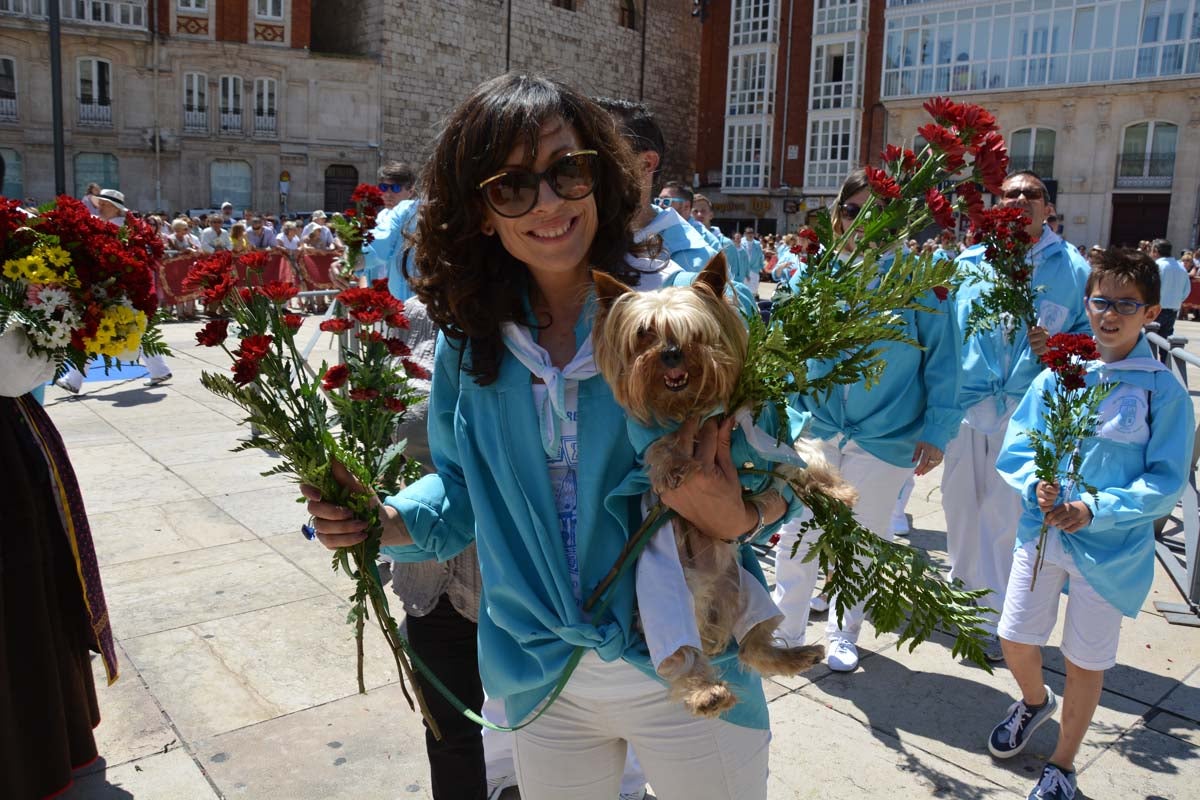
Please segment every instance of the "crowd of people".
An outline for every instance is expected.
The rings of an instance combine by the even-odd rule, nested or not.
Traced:
[[[603,272],[642,293],[688,284],[720,252],[739,296],[756,296],[762,279],[796,284],[820,245],[809,229],[775,238],[713,227],[713,203],[684,184],[660,181],[666,141],[653,116],[639,103],[587,96],[553,79],[511,72],[482,84],[452,113],[420,172],[391,161],[378,173],[386,207],[361,269],[362,282],[384,278],[414,321],[408,345],[432,373],[429,399],[395,435],[426,456],[427,474],[392,496],[374,499],[391,586],[403,601],[410,644],[452,692],[493,724],[483,735],[421,674],[417,678],[442,737],[426,736],[433,795],[439,800],[493,800],[514,783],[525,800],[637,800],[651,782],[659,798],[723,797],[766,800],[770,725],[761,679],[738,665],[735,648],[712,661],[715,674],[736,692],[738,703],[717,718],[691,714],[670,695],[638,624],[639,590],[632,570],[613,581],[603,615],[583,610],[643,517],[643,498],[626,481],[643,470],[620,408],[592,360],[593,273]],[[1021,695],[979,739],[998,759],[1018,755],[1060,704],[1042,678],[1041,646],[1048,642],[1067,580],[1066,681],[1057,746],[1028,797],[1069,800],[1076,795],[1075,759],[1116,654],[1122,616],[1135,616],[1153,578],[1153,520],[1171,510],[1187,482],[1194,415],[1186,390],[1151,354],[1142,329],[1170,307],[1172,285],[1150,255],[1169,258],[1170,244],[1155,241],[1151,254],[1108,248],[1089,261],[1055,232],[1053,203],[1040,176],[1023,170],[1005,179],[999,202],[1026,212],[1039,322],[1027,328],[963,334],[966,315],[985,284],[972,278],[944,296],[930,292],[926,311],[905,310],[902,324],[921,348],[887,342],[884,374],[818,398],[796,397],[793,409],[861,498],[854,514],[873,533],[889,538],[913,477],[943,466],[942,488],[951,576],[986,594],[987,659],[1007,662]],[[713,542],[751,544],[781,536],[774,598],[788,645],[803,644],[813,603],[823,603],[817,571],[789,547],[802,533],[797,508],[744,496],[732,455],[733,420],[691,420],[694,469],[659,499]],[[1082,470],[1089,491],[1037,479],[1025,431],[1043,425],[1040,391],[1055,380],[1040,367],[1050,336],[1062,332],[1090,332],[1102,357],[1088,369],[1117,387],[1100,408],[1098,433],[1084,445]],[[205,221],[177,218],[161,226],[168,243],[201,250],[339,245],[322,218],[301,229],[229,208]],[[303,486],[317,539],[330,550],[361,543],[368,522]],[[827,624],[829,667],[848,674],[857,670],[862,606]],[[983,248],[947,234],[925,243],[895,242],[880,261],[882,269],[907,248],[986,268]],[[830,209],[836,230],[845,230],[872,200],[864,170],[853,171]],[[1036,593],[1028,585],[1041,522],[1054,527]]]

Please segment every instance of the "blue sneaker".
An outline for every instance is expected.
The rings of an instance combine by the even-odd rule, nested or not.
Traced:
[[[1057,700],[1050,687],[1046,686],[1047,700],[1040,708],[1030,708],[1021,699],[1009,706],[1007,718],[994,728],[988,740],[988,747],[993,756],[1003,759],[1013,757],[1022,751],[1036,729],[1050,719],[1057,707]]]
[[[1027,800],[1074,800],[1077,790],[1076,775],[1075,771],[1065,771],[1051,763],[1046,763],[1040,780],[1028,796]]]

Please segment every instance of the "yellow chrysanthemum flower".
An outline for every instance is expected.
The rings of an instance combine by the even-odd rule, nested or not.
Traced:
[[[135,310],[129,305],[122,304],[107,308],[99,324],[95,337],[85,340],[87,351],[113,357],[127,356],[137,350],[147,327],[147,317],[143,312]]]
[[[69,253],[62,248],[57,246],[48,246],[43,248],[39,248],[40,254],[55,267],[60,269],[69,266],[70,262],[70,258]]]
[[[2,268],[3,277],[10,280],[17,280],[23,278],[23,272],[21,263],[22,259],[11,259],[3,263]]]

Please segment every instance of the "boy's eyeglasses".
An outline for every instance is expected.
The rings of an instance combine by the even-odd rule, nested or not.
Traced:
[[[664,209],[669,208],[676,204],[682,205],[688,201],[684,198],[670,197],[664,197],[660,196],[652,200],[653,205]]]
[[[1004,191],[1002,195],[1004,199],[1015,200],[1019,198],[1022,194],[1029,200],[1042,200],[1045,196],[1042,189],[1034,187],[1025,187],[1023,188],[1015,188]]]
[[[566,153],[551,164],[545,171],[538,173],[522,168],[509,168],[490,177],[478,184],[477,188],[482,190],[485,202],[498,215],[508,218],[522,217],[536,206],[542,181],[546,181],[557,196],[565,200],[582,200],[592,193],[595,183],[595,168],[599,153],[594,150],[579,150]]]
[[[1119,315],[1128,316],[1135,314],[1138,310],[1152,304],[1142,303],[1127,299],[1114,300],[1098,296],[1088,296],[1087,301],[1089,309],[1099,314],[1104,314],[1112,307]]]
[[[399,193],[408,188],[408,184],[392,183],[378,183],[377,188],[382,192],[388,192]]]

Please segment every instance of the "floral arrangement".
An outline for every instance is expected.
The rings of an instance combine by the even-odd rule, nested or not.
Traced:
[[[61,374],[69,365],[82,370],[93,356],[102,356],[106,368],[121,360],[135,360],[140,347],[146,354],[168,354],[155,320],[158,302],[152,279],[163,251],[162,240],[150,226],[130,213],[121,228],[93,215],[80,201],[64,196],[30,214],[22,210],[15,201],[0,197],[0,335],[19,328],[27,339],[29,355],[50,360]]]
[[[376,227],[378,214],[384,206],[383,195],[377,186],[369,184],[359,184],[350,197],[355,206],[331,218],[330,225],[346,249],[344,260],[346,270],[341,277],[348,279],[361,260],[364,248],[372,241],[372,231]]]
[[[406,641],[400,636],[375,566],[382,536],[378,507],[367,494],[349,492],[333,475],[344,468],[358,483],[382,496],[396,493],[404,479],[415,477],[416,465],[404,457],[404,442],[393,442],[393,435],[408,406],[417,399],[408,379],[430,377],[427,371],[409,357],[409,348],[398,334],[409,327],[403,304],[387,291],[386,281],[341,292],[336,300],[346,314],[322,321],[320,329],[344,337],[341,362],[312,369],[297,347],[296,336],[303,319],[285,308],[298,289],[276,281],[248,287],[238,285],[239,258],[222,252],[198,261],[187,279],[209,309],[223,309],[230,317],[210,320],[196,335],[198,345],[222,348],[231,358],[231,374],[203,373],[200,380],[208,390],[242,407],[252,428],[252,438],[236,450],[261,449],[279,455],[280,463],[267,474],[283,474],[317,488],[328,501],[353,509],[359,518],[368,520],[367,538],[361,544],[335,551],[332,567],[352,577],[355,586],[349,618],[355,625],[358,648],[358,686],[364,692],[362,641],[366,622],[373,615],[393,653],[402,682],[412,676]],[[425,704],[414,682],[413,688],[424,714]],[[231,320],[236,326],[236,335],[230,333]]]
[[[800,241],[795,245],[790,248],[791,252],[799,257],[801,261],[806,262],[808,258],[819,253],[820,249],[820,241],[816,232],[810,227],[806,225],[801,227],[797,233],[797,237]]]
[[[1033,446],[1035,471],[1039,481],[1060,486],[1059,499],[1065,501],[1073,486],[1093,495],[1097,489],[1085,483],[1080,472],[1082,461],[1081,445],[1085,439],[1095,435],[1099,405],[1112,391],[1114,384],[1100,382],[1088,388],[1085,378],[1088,363],[1100,357],[1093,338],[1086,334],[1061,333],[1050,337],[1041,360],[1057,377],[1053,387],[1042,391],[1045,431],[1034,429],[1025,431]],[[1030,585],[1032,591],[1043,562],[1048,525],[1043,521],[1037,545],[1037,553]]]
[[[903,251],[899,245],[934,222],[945,229],[954,227],[956,211],[981,222],[984,218],[979,184],[998,192],[1008,170],[1008,156],[993,115],[979,107],[936,97],[923,105],[934,120],[917,131],[929,143],[919,152],[889,144],[880,155],[881,166],[865,168],[871,195],[855,218],[836,236],[828,212],[819,212],[813,225],[820,246],[803,271],[803,278],[777,291],[769,325],[751,316],[749,352],[731,408],[749,407],[755,415],[767,404],[783,407],[794,392],[816,397],[861,380],[871,386],[886,365],[879,359],[883,342],[901,342],[918,346],[902,327],[902,310],[932,311],[932,295],[944,300],[956,279],[955,262],[925,253]],[[900,644],[908,641],[911,649],[941,628],[955,636],[954,652],[985,666],[979,599],[983,593],[947,583],[921,552],[902,544],[888,542],[861,527],[845,504],[819,494],[800,497],[814,515],[806,525],[824,531],[809,553],[831,577],[826,589],[833,592],[838,615],[862,600],[880,629],[900,629]],[[818,361],[829,369],[810,376],[807,364]]]
[[[1018,330],[1035,325],[1037,321],[1035,302],[1039,289],[1032,285],[1032,273],[1028,265],[1028,254],[1032,244],[1025,227],[1031,222],[1021,209],[1014,207],[996,207],[979,213],[973,219],[972,229],[985,247],[986,268],[976,264],[967,269],[961,278],[981,281],[986,287],[969,309],[964,334],[968,339],[977,333],[1003,327],[1009,342],[1013,342]]]

